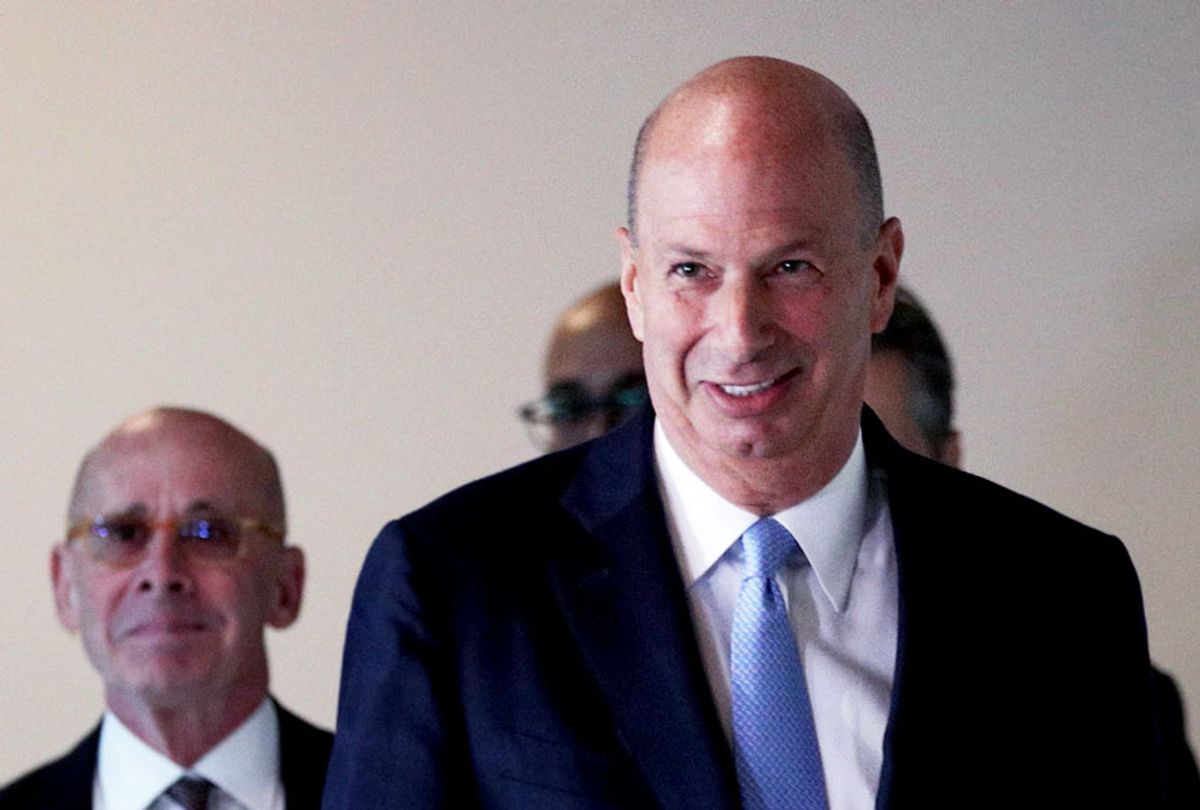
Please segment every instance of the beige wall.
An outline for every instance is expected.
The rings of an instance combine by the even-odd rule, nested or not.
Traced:
[[[541,342],[559,306],[617,271],[613,227],[622,220],[625,165],[639,121],[669,88],[706,62],[751,51],[800,60],[830,74],[860,100],[877,131],[889,211],[904,218],[909,246],[903,270],[940,319],[958,360],[967,466],[1125,538],[1143,578],[1154,657],[1180,677],[1200,726],[1198,455],[1200,188],[1200,8],[1193,4],[917,4],[894,8],[836,3],[543,3],[0,3],[0,471],[6,563],[0,567],[0,782],[70,745],[100,713],[100,693],[76,641],[56,626],[47,579],[47,548],[61,532],[66,493],[80,453],[121,417],[155,402],[190,403],[223,413],[277,449],[290,498],[294,541],[309,549],[311,580],[300,625],[272,638],[276,690],[285,702],[323,724],[333,722],[341,642],[353,582],[369,541],[382,523],[456,484],[531,456],[512,409],[536,388]],[[1003,551],[996,565],[1037,564]]]

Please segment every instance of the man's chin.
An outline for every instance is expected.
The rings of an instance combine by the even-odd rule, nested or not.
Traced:
[[[775,419],[763,418],[729,419],[720,416],[708,420],[708,424],[700,426],[700,435],[711,437],[705,442],[711,450],[730,459],[761,460],[769,459],[783,455],[794,445],[793,437]]]
[[[155,708],[166,709],[195,702],[197,698],[211,693],[214,685],[211,669],[207,662],[187,661],[157,662],[154,666],[141,668],[124,679],[127,685],[127,691],[138,698],[144,704]]]

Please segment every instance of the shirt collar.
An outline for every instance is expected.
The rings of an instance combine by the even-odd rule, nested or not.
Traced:
[[[105,810],[143,810],[184,773],[184,769],[145,743],[110,711],[105,713],[102,723],[98,751],[97,776]]]
[[[279,782],[279,743],[278,720],[273,703],[267,698],[243,724],[195,763],[192,770],[207,779],[247,808],[271,808]]]
[[[265,699],[250,717],[189,769],[185,769],[142,741],[111,712],[106,712],[102,724],[99,745],[97,775],[107,810],[143,810],[184,774],[201,775],[248,809],[271,807],[279,784],[278,718],[272,702]]]
[[[819,491],[805,500],[773,515],[796,539],[814,571],[824,592],[838,613],[846,607],[868,508],[868,484],[866,458],[860,429],[852,452],[840,471]],[[759,517],[726,500],[690,469],[671,445],[660,422],[656,420],[654,432],[654,455],[662,495],[685,583],[689,587],[706,573]]]

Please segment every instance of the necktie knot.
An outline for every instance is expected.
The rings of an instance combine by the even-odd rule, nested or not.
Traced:
[[[742,538],[745,566],[745,577],[772,578],[790,555],[798,549],[795,539],[785,527],[773,518],[767,517],[759,520],[746,530]]]
[[[213,784],[206,779],[200,777],[184,775],[165,791],[165,795],[176,802],[187,810],[207,810],[209,796],[213,789]]]

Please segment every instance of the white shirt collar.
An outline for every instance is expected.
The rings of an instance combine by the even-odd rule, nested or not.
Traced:
[[[189,769],[185,769],[142,741],[111,712],[106,712],[102,722],[98,752],[97,779],[107,810],[143,810],[185,773],[203,776],[246,808],[270,808],[280,787],[278,718],[273,703],[265,699],[250,717]]]
[[[868,480],[865,453],[860,429],[850,457],[832,480],[811,497],[773,515],[796,539],[813,569],[824,592],[838,613],[846,608],[859,549],[863,536],[868,503]],[[671,445],[660,422],[656,420],[654,435],[655,460],[662,495],[685,583],[689,587],[706,573],[759,517],[726,500],[689,468]]]

